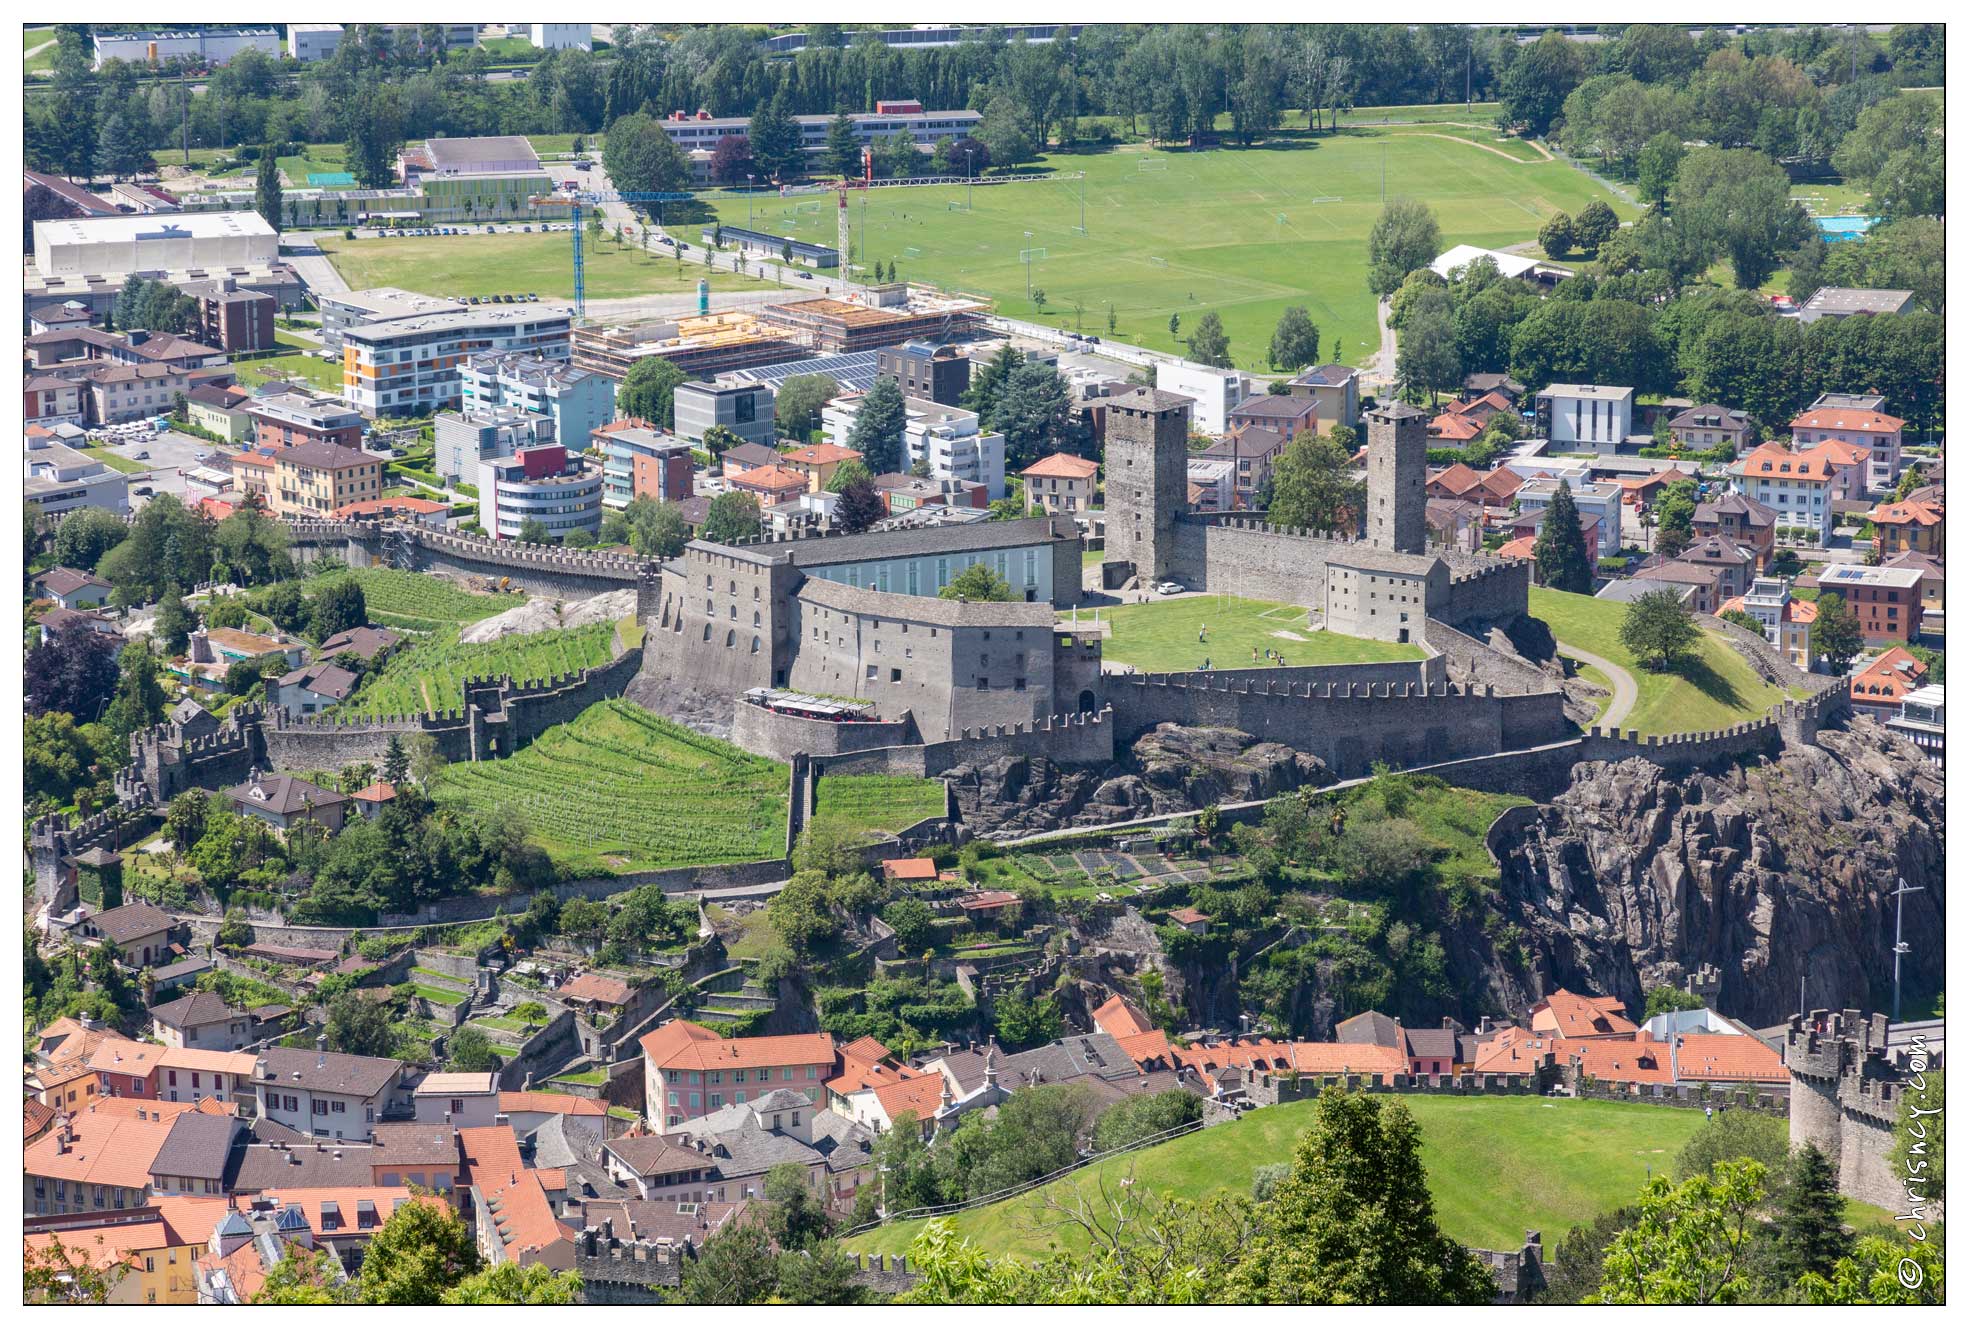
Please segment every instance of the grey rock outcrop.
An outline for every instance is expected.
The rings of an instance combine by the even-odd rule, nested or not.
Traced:
[[[973,834],[1000,840],[1070,826],[1090,826],[1148,816],[1185,812],[1213,804],[1264,799],[1303,785],[1327,784],[1331,778],[1322,761],[1281,744],[1261,741],[1240,730],[1161,724],[1135,741],[1125,759],[1106,769],[1065,767],[1040,757],[1011,757],[959,766],[948,772],[964,823]]]
[[[1509,1011],[1559,986],[1618,995],[1637,1013],[1649,988],[1711,963],[1723,974],[1719,1008],[1753,1025],[1776,1024],[1798,1008],[1802,975],[1806,1006],[1881,1008],[1891,991],[1895,880],[1926,889],[1907,899],[1905,933],[1914,946],[1904,961],[1903,984],[1910,993],[1933,991],[1943,981],[1943,785],[1940,772],[1880,725],[1861,718],[1842,731],[1824,731],[1817,747],[1788,747],[1773,761],[1672,776],[1643,760],[1579,765],[1571,788],[1551,803],[1507,823],[1492,845],[1503,866],[1498,912],[1515,928],[1526,963],[1505,963],[1481,937],[1460,938],[1465,954],[1452,960],[1466,992],[1483,991],[1486,1006]]]

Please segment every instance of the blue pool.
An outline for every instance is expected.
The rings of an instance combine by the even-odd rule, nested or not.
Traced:
[[[1831,242],[1855,238],[1864,234],[1877,219],[1863,216],[1827,216],[1816,218],[1816,223],[1826,241]]]

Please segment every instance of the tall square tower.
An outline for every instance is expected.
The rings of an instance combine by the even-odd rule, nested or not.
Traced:
[[[1105,414],[1106,512],[1106,541],[1104,565],[1128,564],[1144,582],[1168,578],[1173,566],[1176,517],[1187,507],[1187,446],[1192,398],[1178,394],[1150,388],[1140,388],[1109,400]]]
[[[1404,403],[1392,402],[1367,413],[1367,541],[1372,547],[1416,554],[1424,552],[1427,535],[1426,505],[1427,413]]]

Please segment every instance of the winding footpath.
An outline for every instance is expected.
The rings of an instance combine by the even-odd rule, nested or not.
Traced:
[[[1611,702],[1596,723],[1607,728],[1617,728],[1626,718],[1638,700],[1637,682],[1627,670],[1602,657],[1560,640],[1556,644],[1559,652],[1597,669],[1611,680],[1614,690]]]

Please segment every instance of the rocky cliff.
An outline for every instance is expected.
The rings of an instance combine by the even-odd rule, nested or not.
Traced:
[[[1264,799],[1303,785],[1331,782],[1323,762],[1280,743],[1264,742],[1238,730],[1164,724],[1137,739],[1124,759],[1107,768],[1061,766],[1045,758],[1020,756],[958,766],[948,772],[964,824],[975,835],[1002,840],[1069,826],[1093,826],[1134,818],[1190,811],[1214,804]]]
[[[1498,830],[1492,844],[1502,864],[1500,913],[1519,930],[1526,963],[1498,956],[1485,936],[1447,938],[1464,995],[1487,1010],[1512,1013],[1556,986],[1618,995],[1638,1014],[1647,989],[1711,963],[1723,974],[1718,1008],[1752,1025],[1774,1024],[1798,1009],[1803,978],[1805,1007],[1884,1009],[1892,994],[1895,880],[1925,889],[1906,900],[1903,988],[1912,995],[1939,989],[1943,972],[1943,781],[1914,749],[1871,720],[1854,720],[1847,730],[1822,733],[1819,747],[1787,747],[1774,761],[1673,776],[1642,760],[1580,765],[1568,792]]]

